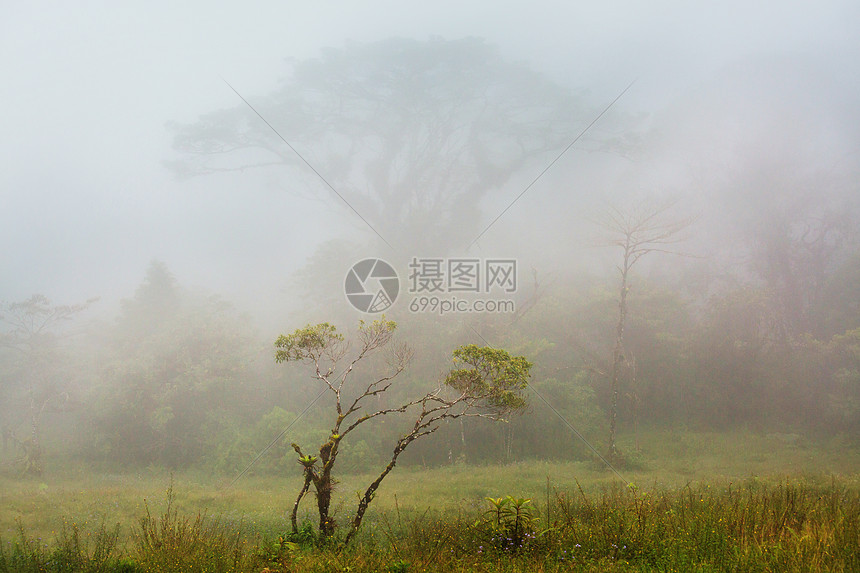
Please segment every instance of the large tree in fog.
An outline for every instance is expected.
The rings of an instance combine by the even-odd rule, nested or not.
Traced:
[[[571,93],[521,63],[507,62],[494,48],[477,39],[416,41],[402,38],[325,50],[319,58],[293,64],[281,87],[266,96],[243,94],[251,105],[396,249],[431,247],[433,253],[468,244],[479,231],[478,205],[487,193],[500,188],[531,159],[548,150],[557,150],[590,120]],[[260,168],[290,169],[288,188],[320,196],[331,191],[245,103],[210,113],[189,125],[173,125],[175,148],[184,155],[170,165],[178,174],[187,176]]]

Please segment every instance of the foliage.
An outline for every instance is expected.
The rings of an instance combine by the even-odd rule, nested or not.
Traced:
[[[243,321],[228,304],[215,297],[189,294],[183,291],[163,265],[154,262],[133,299],[125,301],[122,314],[112,330],[112,339],[105,345],[99,382],[90,397],[90,411],[97,438],[91,450],[91,455],[122,461],[178,467],[200,461],[213,445],[214,438],[224,438],[220,430],[243,413],[239,406],[252,400],[239,400],[241,389],[240,383],[247,374],[248,365],[244,355],[249,344]]]
[[[540,403],[535,402],[533,415],[521,417],[511,422],[513,437],[514,460],[529,456],[541,459],[590,459],[593,454],[583,443],[575,438],[567,424],[573,425],[590,443],[597,444],[605,436],[607,428],[607,418],[597,399],[595,391],[591,384],[591,375],[585,371],[580,371],[568,379],[547,378],[530,384],[542,396]],[[557,415],[544,404],[543,399],[550,403]]]
[[[528,374],[531,364],[523,357],[513,357],[505,350],[467,345],[454,350],[453,354],[455,365],[460,361],[471,368],[455,368],[446,377],[445,384],[456,390],[485,402],[486,406],[501,414],[515,411],[523,408],[526,402],[523,392],[528,385]]]
[[[816,322],[815,334],[822,338],[829,336],[838,335],[855,328],[860,324],[860,301],[856,295],[860,290],[860,251],[856,251],[847,256],[843,262],[824,278],[824,284],[820,286],[822,291],[811,310],[811,316]]]
[[[0,305],[0,372],[2,379],[0,386],[0,423],[5,449],[10,438],[18,447],[22,455],[17,461],[22,473],[38,476],[43,473],[43,416],[49,408],[61,408],[70,402],[74,391],[70,366],[74,363],[61,345],[63,324],[86,309],[95,299],[76,305],[54,305],[45,295],[34,295],[24,301]]]
[[[860,442],[860,390],[860,328],[833,337],[829,345],[835,367],[833,374],[834,389],[831,398],[831,403],[835,418],[852,438],[855,444]]]
[[[339,343],[344,340],[343,336],[336,332],[336,328],[327,322],[313,326],[309,325],[303,329],[300,329],[289,335],[280,335],[275,343],[276,349],[275,360],[279,363],[291,361],[311,360],[313,361],[322,359],[324,354],[332,359],[336,360],[341,350]]]
[[[13,475],[84,454],[90,463],[156,471],[164,467],[194,468],[235,477],[310,405],[317,392],[291,370],[266,361],[246,319],[219,297],[181,287],[163,264],[153,263],[133,296],[124,301],[114,321],[79,326],[75,311],[38,296],[14,307],[37,316],[66,316],[33,338],[33,353],[10,325],[10,305],[4,305],[3,347],[0,351],[0,428],[3,444],[0,472]],[[284,438],[271,445],[250,470],[252,474],[285,473],[297,462],[291,443],[315,445],[303,454],[321,459],[317,448],[335,434],[340,437],[337,472],[342,476],[384,466],[408,428],[406,417],[419,414],[421,396],[440,390],[431,400],[454,401],[465,388],[471,394],[456,403],[471,415],[440,419],[434,440],[413,440],[397,464],[428,466],[589,459],[593,452],[570,429],[576,429],[593,447],[604,450],[613,392],[605,380],[611,375],[619,291],[605,276],[580,276],[549,285],[528,312],[513,318],[480,316],[464,323],[425,316],[413,317],[397,326],[421,351],[387,391],[367,397],[349,417],[353,421],[379,410],[391,410],[347,432],[333,432],[329,398],[314,403]],[[758,432],[856,441],[860,407],[855,337],[857,257],[842,255],[835,262],[824,286],[835,297],[808,308],[816,329],[787,337],[773,290],[764,282],[731,277],[709,284],[700,265],[693,273],[705,286],[692,289],[643,266],[631,276],[617,412],[619,427],[628,429],[628,456],[645,446],[639,437],[656,428],[693,428],[700,431],[748,429]],[[553,407],[538,398],[507,424],[484,424],[478,415],[500,416],[528,391],[510,374],[490,366],[497,350],[462,347],[448,376],[439,377],[439,364],[447,361],[452,348],[475,339],[473,329],[498,345],[537,360],[530,387]],[[319,358],[320,374],[326,377],[339,358],[341,368],[356,356],[363,339],[343,336],[329,323],[282,339],[284,361]],[[372,383],[371,374],[387,372],[386,356],[399,346],[393,338],[356,364],[341,395],[345,408]],[[480,379],[481,373],[492,373],[500,382],[491,388]],[[39,440],[32,440],[32,418],[37,420]]]
[[[488,524],[491,536],[487,541],[489,545],[500,551],[514,553],[530,549],[529,544],[536,539],[536,527],[539,520],[535,515],[534,509],[531,505],[531,499],[523,498],[517,498],[509,495],[504,497],[494,498],[489,497],[485,500],[492,506],[487,511],[487,521],[480,525]]]

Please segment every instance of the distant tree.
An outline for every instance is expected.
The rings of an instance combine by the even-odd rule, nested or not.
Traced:
[[[20,302],[3,304],[0,308],[0,347],[10,353],[9,368],[4,376],[4,402],[0,414],[11,418],[13,413],[26,413],[29,437],[20,439],[14,431],[14,424],[7,422],[3,424],[4,441],[11,439],[21,448],[23,455],[21,462],[25,473],[40,476],[44,470],[43,461],[41,419],[48,406],[69,400],[66,376],[58,366],[64,362],[60,349],[61,326],[88,307],[95,299],[76,305],[55,305],[44,295],[34,295],[28,299]]]
[[[248,94],[248,101],[389,243],[399,249],[430,247],[433,253],[464,246],[477,233],[479,203],[486,194],[501,187],[530,160],[569,141],[590,119],[581,102],[567,90],[521,63],[506,62],[496,49],[477,39],[471,38],[453,41],[392,39],[325,50],[321,57],[294,64],[281,87],[264,98]],[[329,191],[311,170],[244,104],[204,115],[195,124],[173,125],[174,145],[185,157],[168,164],[178,175],[187,176],[260,168],[291,168],[291,186]]]
[[[464,417],[478,417],[499,420],[526,407],[524,393],[532,364],[522,357],[515,357],[502,350],[470,345],[458,347],[453,353],[455,366],[435,389],[421,396],[390,407],[371,408],[371,398],[378,398],[390,389],[394,379],[406,368],[412,357],[412,350],[405,345],[393,344],[395,323],[384,318],[368,324],[361,321],[357,337],[357,349],[352,354],[343,337],[330,323],[311,325],[276,339],[276,362],[300,361],[311,365],[314,378],[322,383],[334,400],[331,433],[315,455],[305,453],[298,444],[293,444],[304,472],[304,482],[291,512],[292,529],[297,533],[297,512],[302,499],[313,485],[316,494],[320,534],[325,540],[334,534],[336,526],[330,507],[334,483],[333,470],[344,439],[363,424],[387,415],[404,413],[412,416],[412,423],[397,441],[388,464],[361,494],[345,543],[349,543],[359,528],[365,513],[382,481],[394,468],[400,455],[414,441],[435,432],[443,421]],[[372,380],[347,399],[347,382],[358,364],[387,347],[390,351],[388,372]]]
[[[674,203],[659,203],[644,201],[624,209],[614,206],[610,207],[597,222],[605,231],[600,244],[618,248],[622,253],[621,263],[617,266],[620,276],[620,285],[618,293],[618,309],[611,363],[609,375],[612,395],[609,416],[610,420],[608,452],[611,459],[618,459],[616,436],[618,411],[619,383],[623,370],[629,359],[625,347],[625,332],[628,310],[628,296],[631,286],[631,273],[634,266],[645,256],[652,253],[679,253],[671,246],[679,242],[681,232],[691,225],[691,218],[672,218],[667,216]]]
[[[743,173],[749,180],[741,181],[740,188],[755,186],[755,191],[736,199],[743,202],[743,215],[739,217],[739,227],[749,246],[752,269],[768,289],[769,303],[774,320],[773,333],[778,342],[796,343],[802,335],[823,331],[814,313],[824,302],[822,298],[830,276],[836,271],[846,252],[857,246],[856,215],[847,197],[850,192],[857,193],[856,187],[849,192],[841,185],[820,174],[808,175],[787,161],[776,161],[748,168],[752,173]]]
[[[254,399],[241,395],[240,381],[246,377],[250,342],[246,324],[230,304],[213,295],[184,291],[163,263],[156,261],[149,266],[146,276],[132,298],[123,301],[121,313],[112,329],[102,362],[100,379],[91,401],[91,416],[98,437],[97,451],[109,454],[112,460],[136,464],[157,464],[172,467],[183,467],[197,462],[212,444],[217,431],[229,417]]]
[[[768,393],[767,383],[775,377],[775,370],[770,366],[772,317],[769,311],[768,298],[764,290],[747,287],[712,296],[702,310],[702,315],[688,343],[695,360],[692,365],[695,370],[686,387],[686,406],[692,417],[700,422],[721,430],[738,423],[750,423],[756,419],[762,419],[773,402],[773,396]]]
[[[124,324],[124,330],[132,334],[132,338],[138,339],[157,329],[180,309],[182,302],[182,291],[175,278],[163,261],[154,260],[149,263],[144,279],[137,289],[133,298],[122,300],[121,320]]]
[[[835,384],[834,392],[830,398],[834,421],[843,429],[854,444],[860,444],[860,327],[832,338],[829,344],[830,353],[832,357],[831,375]]]
[[[813,310],[818,329],[817,335],[825,337],[829,335],[841,334],[860,327],[860,299],[857,295],[860,290],[860,248],[852,254],[828,276],[817,305]]]

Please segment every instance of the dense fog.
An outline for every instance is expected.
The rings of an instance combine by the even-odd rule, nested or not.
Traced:
[[[615,456],[615,425],[622,437],[646,428],[738,429],[856,439],[860,424],[860,76],[856,63],[860,6],[836,0],[822,3],[612,3],[588,7],[550,1],[508,8],[494,4],[274,3],[240,7],[206,3],[34,3],[7,8],[0,29],[2,125],[0,188],[0,416],[3,464],[36,471],[72,460],[121,467],[199,467],[234,477],[270,446],[253,471],[294,470],[293,441],[314,448],[330,432],[331,402],[315,400],[322,387],[307,364],[275,364],[274,339],[309,324],[330,322],[354,341],[359,320],[392,319],[415,354],[390,391],[373,396],[377,409],[394,408],[435,387],[451,367],[451,351],[465,343],[503,348],[532,361],[530,407],[503,427],[458,417],[403,456],[408,463],[507,462],[517,459],[584,459],[597,450]],[[383,464],[403,429],[394,422],[354,433],[342,460],[353,471]],[[357,367],[347,394],[360,392],[387,367],[381,356]],[[391,267],[355,265],[378,257]]]

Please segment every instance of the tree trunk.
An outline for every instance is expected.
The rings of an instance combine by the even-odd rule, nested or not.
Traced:
[[[30,439],[24,441],[25,457],[25,473],[39,477],[43,474],[42,459],[42,453],[38,425],[39,414],[37,412],[32,384],[30,385],[30,401],[31,435]]]
[[[628,289],[627,282],[629,267],[629,257],[625,252],[625,259],[622,271],[622,282],[618,302],[619,311],[613,355],[612,377],[611,384],[612,400],[610,414],[609,456],[611,460],[616,460],[618,456],[616,441],[617,417],[618,407],[619,387],[622,365],[625,360],[623,338],[627,309],[627,300]]]
[[[302,499],[307,492],[312,481],[312,469],[308,467],[305,471],[305,482],[296,500],[291,513],[291,521],[292,531],[294,534],[298,534],[297,518],[297,514],[300,503]]]
[[[332,479],[329,471],[324,470],[315,483],[317,494],[317,500],[319,519],[319,529],[321,536],[325,539],[331,537],[335,530],[335,522],[329,515],[330,505],[333,486]]]
[[[360,501],[351,527],[343,544],[348,545],[360,527],[363,517],[373,498],[376,491],[386,476],[392,471],[396,464],[396,460],[405,449],[411,441],[415,439],[415,435],[411,434],[400,440],[395,448],[390,462],[377,478],[368,486]]]

